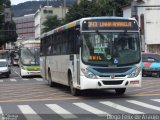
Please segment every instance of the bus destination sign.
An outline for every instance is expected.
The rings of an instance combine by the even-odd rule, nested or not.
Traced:
[[[137,30],[138,28],[138,26],[136,22],[132,20],[126,20],[120,21],[122,20],[115,20],[117,21],[113,20],[97,20],[99,21],[91,20],[85,20],[84,22],[83,20],[82,30],[108,30],[106,29],[111,30],[125,30],[123,29],[128,30]]]

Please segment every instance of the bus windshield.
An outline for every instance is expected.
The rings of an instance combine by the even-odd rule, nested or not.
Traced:
[[[21,63],[24,65],[40,65],[40,61],[39,57],[40,53],[40,48],[22,48],[21,51]]]
[[[82,61],[86,64],[96,65],[109,66],[116,65],[114,66],[131,65],[139,62],[141,57],[140,47],[139,40],[139,36],[138,32],[98,32],[98,31],[94,33],[83,33],[82,36],[83,41],[82,48]]]

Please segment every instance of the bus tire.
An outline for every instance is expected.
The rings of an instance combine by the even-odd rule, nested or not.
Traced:
[[[80,90],[79,90],[75,88],[74,88],[73,84],[73,80],[70,74],[69,79],[70,91],[73,96],[78,96],[80,94]]]
[[[52,83],[51,73],[49,69],[48,74],[48,85],[51,87],[55,86],[54,85],[53,81]]]
[[[115,88],[116,94],[121,95],[125,93],[126,89],[127,88],[117,88],[116,90]]]

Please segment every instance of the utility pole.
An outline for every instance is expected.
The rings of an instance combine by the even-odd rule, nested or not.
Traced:
[[[49,6],[49,2],[50,1],[46,0],[47,2],[47,6]]]
[[[131,3],[131,17],[132,17],[136,18],[137,16],[137,0],[133,0]]]
[[[62,0],[62,19],[65,19],[66,11],[66,0]]]

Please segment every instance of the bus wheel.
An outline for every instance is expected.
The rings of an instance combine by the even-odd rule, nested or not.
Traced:
[[[125,93],[126,89],[127,88],[117,88],[116,90],[115,88],[116,94],[117,94],[121,95]]]
[[[51,74],[49,70],[48,75],[48,85],[51,87],[55,86],[54,85],[54,83],[52,81]]]
[[[79,90],[75,88],[74,89],[73,82],[71,75],[69,80],[70,84],[69,82],[70,86],[70,90],[72,95],[74,96],[78,96],[80,94],[80,90]]]

